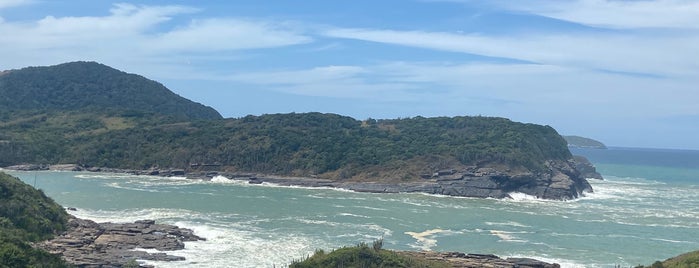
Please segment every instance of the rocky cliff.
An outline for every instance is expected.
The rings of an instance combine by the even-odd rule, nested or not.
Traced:
[[[545,171],[534,173],[528,171],[520,172],[489,167],[472,167],[461,169],[451,169],[441,170],[418,181],[395,182],[348,181],[314,178],[273,176],[258,174],[219,172],[189,173],[188,178],[207,180],[214,176],[222,176],[236,180],[246,180],[252,184],[270,183],[287,186],[322,187],[341,188],[359,192],[382,193],[409,193],[414,192],[443,195],[467,197],[488,198],[514,198],[519,194],[524,194],[542,199],[561,200],[571,200],[593,191],[591,186],[580,172],[575,167],[576,163],[573,159],[568,161],[547,161]]]

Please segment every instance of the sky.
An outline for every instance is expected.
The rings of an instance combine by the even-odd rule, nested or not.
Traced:
[[[690,149],[699,149],[699,0],[487,0],[380,0],[329,1],[325,0],[281,1],[244,0],[226,1],[206,0],[190,1],[0,0],[0,70],[50,65],[73,61],[96,61],[130,73],[135,73],[160,82],[179,95],[215,108],[225,117],[311,111],[341,114],[361,120],[366,119],[475,115],[505,117],[515,121],[553,126],[560,134],[587,136],[613,146]]]

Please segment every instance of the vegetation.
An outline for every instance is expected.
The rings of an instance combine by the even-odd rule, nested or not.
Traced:
[[[223,118],[215,110],[176,95],[161,84],[138,75],[125,73],[95,62],[72,62],[54,66],[44,67],[32,67],[4,72],[0,77],[0,109],[10,111],[7,115],[12,115],[16,111],[65,111],[84,110],[101,111],[105,109],[117,109],[122,111],[143,112],[152,112],[187,119],[219,119]]]
[[[302,261],[298,261],[291,264],[289,268],[344,267],[356,267],[367,268],[380,267],[384,268],[413,267],[417,268],[422,267],[426,268],[431,267],[452,267],[447,263],[433,260],[419,259],[410,256],[404,255],[394,251],[382,249],[379,245],[383,242],[380,240],[374,242],[373,248],[364,243],[361,243],[354,247],[345,247],[326,253],[322,250],[317,250],[314,255]]]
[[[251,116],[235,119],[220,119],[220,115],[211,109],[181,98],[155,82],[136,75],[127,74],[97,63],[77,62],[48,67],[35,67],[7,72],[0,76],[0,166],[26,163],[43,164],[75,163],[87,166],[140,169],[155,167],[168,168],[189,168],[191,164],[218,164],[223,169],[286,175],[316,175],[331,179],[380,180],[410,180],[439,169],[478,165],[482,166],[495,165],[535,170],[542,169],[546,160],[565,160],[571,157],[565,142],[552,127],[512,122],[504,118],[481,117],[448,117],[428,118],[420,117],[386,120],[369,119],[362,121],[340,115],[316,113]]]
[[[22,182],[18,179],[0,172],[0,267],[63,267],[67,266],[59,257],[38,249],[32,248],[29,243],[49,239],[54,235],[66,229],[68,214],[57,204],[43,193]]]
[[[88,166],[146,169],[155,166],[161,167],[186,168],[193,163],[217,163],[227,169],[277,174],[306,175],[317,174],[336,178],[367,177],[366,172],[403,171],[399,177],[417,178],[421,172],[428,172],[456,165],[475,165],[502,164],[533,169],[541,168],[544,162],[551,159],[567,159],[571,157],[563,139],[551,127],[513,122],[507,119],[486,117],[422,118],[359,121],[338,115],[317,113],[250,116],[238,119],[195,121],[178,121],[166,116],[147,114],[136,116],[126,116],[113,113],[96,113],[56,112],[0,124],[0,161],[0,165],[24,163],[76,163]]]
[[[606,149],[607,147],[601,142],[588,138],[577,136],[563,136],[564,140],[565,139],[569,146],[577,147],[590,148]]]
[[[649,266],[645,266],[649,268],[699,268],[699,251],[694,251],[677,256],[666,260],[662,262],[658,261],[655,262]],[[636,268],[645,268],[643,266],[639,266]]]

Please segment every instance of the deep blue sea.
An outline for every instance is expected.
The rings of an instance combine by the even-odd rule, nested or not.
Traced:
[[[330,189],[314,189],[268,185],[251,185],[218,177],[209,182],[172,178],[77,172],[8,172],[43,190],[63,206],[77,208],[76,216],[101,221],[125,222],[141,219],[152,219],[193,229],[208,241],[186,243],[186,249],[173,254],[187,257],[186,261],[169,263],[151,262],[159,267],[277,267],[310,254],[317,248],[331,249],[384,237],[386,248],[406,250],[429,250],[495,254],[504,257],[531,257],[560,263],[564,267],[608,267],[647,264],[699,248],[699,151],[617,148],[604,149],[572,149],[573,153],[588,157],[603,175],[605,180],[590,180],[595,192],[575,201],[545,201],[518,194],[515,200],[463,198],[416,194],[369,194]]]

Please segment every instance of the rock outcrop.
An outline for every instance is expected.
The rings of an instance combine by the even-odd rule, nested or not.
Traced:
[[[585,157],[576,155],[573,156],[574,165],[575,169],[579,171],[581,175],[580,176],[584,178],[599,179],[603,179],[603,178],[600,173],[598,173],[596,169],[592,163]]]
[[[343,180],[332,180],[302,177],[284,177],[259,174],[210,171],[188,172],[182,169],[163,169],[133,170],[92,167],[83,167],[71,165],[61,165],[62,170],[81,170],[93,172],[121,173],[169,177],[174,176],[185,176],[191,179],[209,180],[216,176],[222,176],[236,180],[246,180],[252,184],[272,183],[284,186],[325,187],[341,188],[359,192],[384,193],[408,193],[413,192],[466,197],[489,198],[512,198],[511,193],[521,193],[543,199],[562,200],[569,200],[577,198],[587,192],[592,192],[592,187],[585,178],[603,179],[601,175],[597,173],[593,165],[584,157],[576,156],[568,161],[550,160],[545,163],[545,168],[535,173],[530,171],[512,171],[508,168],[498,167],[480,167],[474,166],[449,169],[440,169],[433,172],[416,176],[415,180],[404,182],[374,182]],[[6,167],[15,170],[55,169],[54,166],[26,165]]]
[[[157,224],[151,220],[143,220],[132,223],[97,223],[93,221],[75,218],[71,218],[69,222],[69,229],[65,233],[50,240],[39,243],[36,246],[55,254],[60,254],[67,262],[80,267],[121,267],[127,263],[136,259],[140,260],[173,261],[184,260],[183,257],[170,255],[165,253],[150,253],[136,249],[155,249],[161,251],[172,251],[184,248],[184,242],[202,240],[204,239],[197,236],[190,230],[171,225]]]
[[[480,268],[484,267],[495,268],[560,268],[559,264],[553,264],[529,258],[511,258],[503,259],[495,255],[473,254],[468,254],[457,252],[441,252],[423,251],[417,252],[403,251],[402,254],[433,260],[443,261],[449,263],[452,267],[459,268]]]
[[[592,187],[574,166],[574,160],[568,161],[547,161],[545,170],[540,173],[503,171],[493,168],[484,168],[472,167],[461,170],[451,170],[447,172],[436,172],[430,177],[415,181],[400,183],[338,181],[310,178],[262,176],[248,177],[242,177],[236,174],[222,173],[217,174],[238,180],[248,180],[250,184],[272,183],[284,186],[325,187],[341,188],[359,192],[384,193],[408,193],[412,192],[467,197],[490,198],[512,198],[511,193],[521,193],[543,199],[562,200],[571,200],[579,197],[585,192],[592,192]]]

